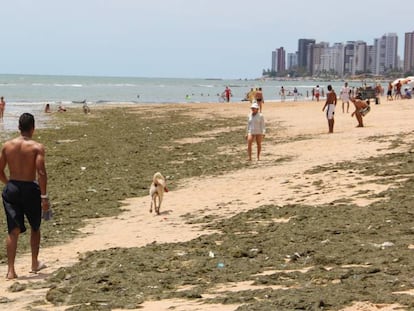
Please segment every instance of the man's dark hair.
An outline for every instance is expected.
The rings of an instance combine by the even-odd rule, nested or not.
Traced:
[[[32,114],[28,113],[24,113],[20,116],[19,121],[19,130],[22,132],[27,132],[35,128],[35,122],[34,117]]]
[[[332,90],[332,86],[330,85],[328,85],[327,88],[330,92]]]

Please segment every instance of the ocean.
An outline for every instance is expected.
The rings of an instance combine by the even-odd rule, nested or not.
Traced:
[[[221,94],[228,85],[232,90],[232,100],[237,102],[243,100],[246,94],[251,88],[262,87],[265,100],[280,101],[279,90],[283,85],[288,95],[296,87],[301,95],[298,100],[310,99],[311,89],[318,85],[326,91],[326,85],[331,84],[338,93],[343,85],[343,81],[285,80],[243,80],[207,79],[161,78],[113,77],[69,76],[33,75],[1,74],[0,79],[0,96],[4,96],[6,103],[5,119],[0,126],[0,130],[16,129],[17,118],[23,111],[31,112],[41,116],[43,110],[46,103],[50,104],[53,112],[59,104],[68,107],[75,105],[81,106],[80,102],[86,101],[91,108],[95,104],[102,104],[115,102],[140,104],[145,103],[188,103],[219,102]],[[362,86],[361,81],[349,84],[357,87]],[[293,96],[287,96],[287,100],[292,100]]]

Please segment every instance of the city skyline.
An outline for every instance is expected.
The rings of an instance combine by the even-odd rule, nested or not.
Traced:
[[[348,40],[345,42],[334,42],[332,46],[330,42],[322,41],[318,43],[315,39],[303,38],[298,39],[298,49],[294,52],[287,52],[283,46],[272,51],[270,75],[282,75],[292,73],[299,76],[304,75],[317,76],[322,73],[325,74],[336,75],[341,77],[351,75],[365,74],[384,75],[397,71],[412,72],[414,69],[414,32],[406,32],[404,35],[403,46],[403,60],[400,55],[398,47],[399,45],[399,36],[395,33],[387,33],[379,37],[372,39],[372,45],[362,40]]]

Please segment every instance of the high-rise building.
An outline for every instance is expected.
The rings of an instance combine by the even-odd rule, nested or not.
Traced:
[[[353,67],[354,63],[355,43],[354,41],[347,41],[344,47],[344,75],[352,75],[355,71]]]
[[[376,52],[376,70],[375,75],[381,75],[393,69],[398,69],[398,57],[397,53],[398,49],[398,37],[396,33],[385,34],[380,38],[374,39],[374,44]]]
[[[282,73],[286,71],[286,53],[283,47],[281,47],[272,52],[272,65],[271,70],[274,72],[278,73]]]
[[[287,69],[290,70],[296,68],[297,68],[298,64],[298,53],[296,52],[294,53],[288,53],[287,56]]]
[[[308,67],[308,60],[310,60],[308,45],[316,43],[314,39],[299,39],[298,44],[298,67],[304,70]]]
[[[311,75],[318,75],[322,72],[321,65],[321,58],[323,54],[324,56],[325,50],[325,49],[329,48],[329,43],[324,42],[320,42],[320,43],[308,45],[310,46],[312,50],[310,54],[312,55],[311,62],[311,66],[310,70]]]
[[[374,74],[376,73],[376,49],[374,45],[370,45],[368,46],[367,47],[367,55],[366,72],[368,72]]]
[[[404,72],[409,72],[413,73],[414,71],[414,30],[413,32],[409,32],[405,33],[404,57]]]
[[[327,47],[324,51],[324,52],[321,56],[321,66],[320,64],[321,71],[326,72],[332,73],[336,75],[341,76],[343,75],[343,66],[344,62],[343,59],[343,55],[344,47],[342,43],[333,43],[335,44],[331,47]]]
[[[354,55],[353,60],[352,73],[353,75],[358,74],[365,73],[367,70],[367,65],[366,67],[367,61],[367,46],[366,42],[362,41],[356,41],[354,47]]]

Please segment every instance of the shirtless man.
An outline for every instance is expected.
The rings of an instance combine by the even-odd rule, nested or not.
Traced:
[[[257,103],[259,106],[259,111],[261,114],[262,110],[262,106],[264,101],[263,100],[263,92],[261,87],[259,87],[255,94],[255,98]]]
[[[362,117],[369,111],[369,105],[366,101],[359,99],[355,98],[351,98],[351,100],[354,104],[355,108],[355,110],[351,115],[352,118],[355,114],[355,116],[358,122],[358,126],[356,127],[363,127],[363,121]]]
[[[40,228],[42,212],[47,212],[49,209],[49,203],[46,190],[47,186],[47,174],[45,166],[45,149],[43,145],[32,140],[32,136],[35,128],[34,116],[28,113],[23,113],[19,119],[19,124],[20,136],[5,142],[1,151],[0,160],[0,180],[6,185],[3,190],[2,197],[7,220],[8,230],[8,235],[6,240],[8,263],[8,270],[6,278],[11,279],[17,278],[15,267],[15,260],[19,235],[26,231],[24,220],[25,215],[31,227],[30,241],[32,258],[31,261],[31,272],[36,273],[47,266],[38,260],[40,240]],[[5,171],[7,165],[10,173],[9,177],[6,176]]]
[[[326,107],[326,114],[328,122],[329,133],[333,133],[334,125],[334,114],[337,102],[337,96],[333,89],[331,85],[327,86],[328,91],[327,98],[322,110],[323,111],[324,111]]]

